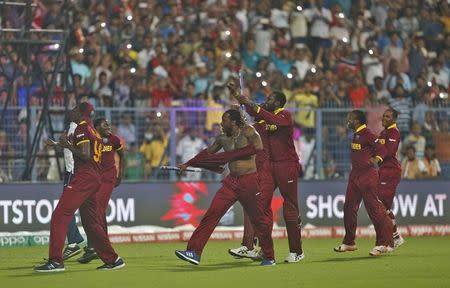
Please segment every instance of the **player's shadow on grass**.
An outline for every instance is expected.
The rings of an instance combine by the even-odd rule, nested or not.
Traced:
[[[223,262],[219,263],[210,264],[195,266],[191,264],[187,263],[184,265],[181,263],[177,264],[177,266],[172,266],[161,268],[156,267],[152,267],[152,270],[156,270],[174,272],[197,272],[214,271],[228,269],[240,268],[259,267],[259,265],[252,262]]]
[[[341,262],[352,261],[356,261],[372,259],[379,259],[380,257],[367,256],[363,256],[359,257],[358,256],[354,257],[338,257],[326,259],[318,261],[310,261],[313,262],[318,262],[322,263],[329,262]]]

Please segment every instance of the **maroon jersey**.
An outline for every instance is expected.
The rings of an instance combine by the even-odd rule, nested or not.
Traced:
[[[256,155],[256,159],[255,159],[258,171],[260,168],[264,167],[264,163],[265,161],[269,161],[270,157],[269,150],[268,151],[269,143],[268,132],[266,129],[266,125],[263,119],[261,121],[254,123],[253,126],[260,136],[261,139],[263,144],[263,150],[259,151]]]
[[[401,138],[399,129],[395,123],[394,124],[383,130],[378,138],[378,143],[384,146],[386,150],[386,154],[382,163],[379,169],[388,168],[393,168],[401,170],[401,165],[396,157]]]
[[[100,136],[97,132],[86,120],[82,120],[78,125],[73,135],[73,144],[76,146],[86,143],[90,143],[91,159],[85,162],[80,159],[74,155],[75,173],[84,172],[92,172],[99,173],[101,169],[102,153],[103,146]]]
[[[256,111],[250,107],[246,106],[248,113],[256,118],[264,121],[268,137],[268,144],[267,146],[270,153],[270,160],[274,162],[286,161],[293,162],[297,162],[300,161],[296,152],[293,140],[293,121],[290,113],[282,108],[277,109],[273,114],[258,106]],[[261,120],[259,124],[263,124]]]
[[[111,134],[110,136],[106,138],[102,138],[103,147],[102,160],[102,168],[103,172],[115,168],[115,152],[120,150],[124,148],[123,147],[121,143],[119,138],[115,135]]]
[[[353,136],[351,147],[351,154],[352,172],[362,172],[367,171],[367,169],[374,168],[373,164],[370,162],[370,158],[375,157],[382,161],[385,157],[386,151],[383,145],[379,145],[377,137],[365,126],[367,125],[363,125],[357,128]]]

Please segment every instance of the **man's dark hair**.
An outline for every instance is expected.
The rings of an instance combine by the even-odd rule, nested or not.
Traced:
[[[275,100],[279,102],[280,103],[280,107],[284,107],[284,106],[286,103],[287,102],[286,97],[284,93],[280,91],[275,91],[272,93],[275,98]]]
[[[245,125],[245,121],[244,117],[240,111],[235,109],[230,109],[226,111],[225,110],[224,114],[228,114],[231,121],[235,121],[237,126],[241,127]]]
[[[106,118],[102,117],[98,117],[100,118],[95,119],[94,124],[94,128],[98,129],[96,128],[99,127],[103,121],[106,121]]]
[[[352,112],[356,117],[356,118],[361,124],[365,124],[367,123],[367,119],[365,114],[364,111],[360,110],[353,110]]]
[[[398,114],[399,114],[397,110],[391,107],[390,106],[387,110],[387,111],[391,111],[395,120],[397,120],[398,116]]]

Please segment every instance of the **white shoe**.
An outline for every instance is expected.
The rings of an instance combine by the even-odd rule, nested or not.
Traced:
[[[290,252],[286,258],[285,258],[284,262],[289,263],[295,263],[300,261],[305,258],[305,257],[304,253],[300,254]]]
[[[388,253],[393,251],[393,248],[389,246],[385,246],[381,245],[382,246],[375,246],[369,253],[369,255],[374,256],[381,256],[383,254]]]
[[[258,249],[254,248],[253,250],[249,250],[246,246],[241,246],[241,247],[233,249],[230,249],[228,250],[229,254],[235,257],[240,258],[249,258],[254,259],[258,257],[259,253]]]
[[[344,252],[353,251],[357,250],[357,246],[355,245],[340,244],[340,245],[334,248],[334,251],[337,252]]]
[[[396,238],[394,238],[394,249],[398,248],[399,247],[405,243],[404,237],[403,239],[402,236],[398,235],[400,236]]]

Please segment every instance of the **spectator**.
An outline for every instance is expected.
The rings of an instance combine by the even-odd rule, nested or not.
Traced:
[[[427,173],[427,177],[432,178],[438,177],[441,173],[441,169],[439,161],[436,157],[435,148],[432,146],[427,146],[425,150],[425,157],[423,161],[425,165]]]
[[[406,156],[407,158],[402,161],[402,178],[411,180],[424,178],[427,174],[426,166],[425,166],[424,162],[416,157],[416,151],[414,147],[415,146],[408,146],[406,149]]]
[[[125,155],[125,179],[128,180],[133,181],[137,181],[142,180],[144,175],[142,167],[145,167],[145,160],[144,156],[140,153],[138,152],[136,143],[134,142],[130,142],[128,151]]]
[[[204,142],[198,135],[198,130],[194,128],[188,128],[185,136],[181,138],[177,146],[176,154],[180,161],[176,161],[179,163],[185,163],[199,153],[203,149],[207,147]],[[187,172],[185,176],[182,177],[183,180],[188,181],[196,181],[200,180],[201,174],[193,172]]]
[[[426,140],[425,138],[422,134],[422,128],[419,123],[415,122],[412,122],[411,127],[411,132],[404,140],[404,144],[406,147],[413,146],[416,152],[416,156],[419,160],[424,158],[425,149],[426,145]]]
[[[295,122],[299,125],[304,128],[313,128],[316,126],[315,119],[315,114],[314,109],[318,107],[319,105],[318,97],[311,92],[311,87],[310,83],[306,82],[303,87],[297,93],[293,95],[292,101],[294,102],[298,110],[295,115]]]
[[[98,87],[97,88],[94,92],[97,99],[97,102],[99,106],[106,107],[111,107],[113,103],[112,99],[112,95],[113,95],[112,91],[108,84],[107,79],[107,73],[102,71],[99,75]]]
[[[322,57],[325,49],[329,49],[331,46],[331,42],[329,38],[329,26],[332,20],[331,11],[323,6],[323,0],[317,0],[313,6],[304,12],[307,18],[310,23],[310,31],[312,39],[313,47],[310,49],[315,52],[317,51],[315,61],[316,65],[320,67],[322,66]]]
[[[152,127],[149,127],[147,131],[144,136],[144,141],[139,148],[139,152],[142,153],[146,160],[144,168],[144,180],[153,179],[163,179],[164,175],[160,173],[159,167],[168,164],[168,157],[167,152],[169,139],[163,129],[161,125],[156,124]]]
[[[117,134],[123,139],[125,143],[124,143],[126,147],[129,146],[135,145],[135,147],[137,143],[136,140],[136,130],[135,125],[131,122],[131,118],[130,114],[126,113],[123,113],[121,117],[121,121],[118,126],[117,130]]]
[[[393,98],[389,102],[390,106],[399,112],[397,120],[397,125],[402,133],[402,137],[408,133],[409,129],[409,125],[411,117],[411,113],[412,103],[411,99],[406,97],[405,93],[404,88],[401,84],[398,84],[393,92]]]

